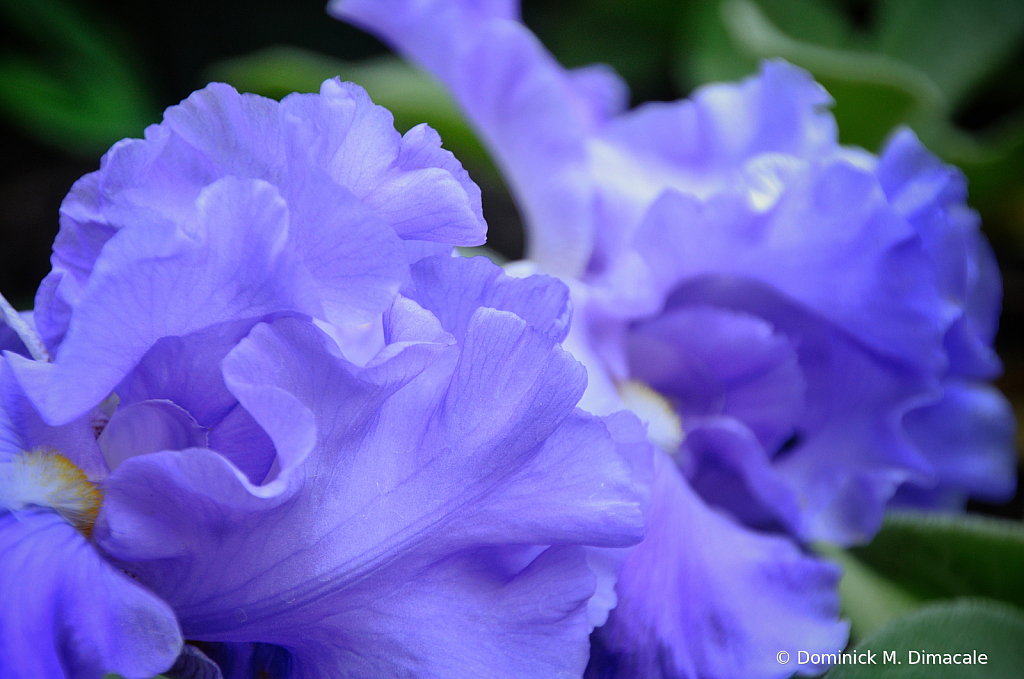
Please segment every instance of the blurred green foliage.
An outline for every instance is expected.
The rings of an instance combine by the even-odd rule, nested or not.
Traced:
[[[897,583],[904,589],[922,600],[968,596],[982,596],[1003,601],[1024,609],[1024,527],[1019,523],[978,516],[952,516],[941,514],[891,513],[886,518],[883,529],[870,544],[850,551],[853,557],[876,572]]]
[[[0,53],[0,111],[31,135],[46,143],[80,155],[96,155],[124,136],[140,136],[146,125],[158,119],[159,109],[147,88],[136,60],[117,30],[90,20],[76,5],[60,0],[0,0],[0,15],[20,37],[20,49],[8,44]]]
[[[1014,607],[1024,615],[1024,526],[1020,522],[973,515],[953,515],[915,512],[889,512],[881,530],[870,544],[845,551],[825,545],[818,546],[818,551],[844,568],[844,575],[840,586],[844,615],[851,621],[853,641],[862,639],[925,603],[966,597],[996,600]]]
[[[817,545],[816,552],[842,567],[843,573],[839,588],[842,604],[842,614],[851,624],[851,642],[859,641],[898,618],[920,607],[922,600],[860,561],[843,549],[828,545]]]
[[[971,202],[982,211],[989,232],[1012,236],[1024,251],[1024,31],[1024,2],[1017,0],[617,0],[525,0],[523,18],[564,64],[571,67],[601,61],[613,65],[631,85],[634,101],[675,98],[706,82],[736,79],[755,71],[760,58],[784,58],[811,71],[832,93],[842,141],[875,151],[896,125],[910,125],[941,158],[961,166],[971,181]],[[38,139],[76,153],[95,154],[119,138],[140,134],[145,124],[159,120],[159,110],[143,76],[145,69],[111,16],[104,23],[90,18],[69,0],[0,1],[0,18],[15,29],[21,45],[0,51],[0,113]],[[322,78],[338,74],[362,84],[378,102],[394,111],[399,129],[425,120],[438,127],[449,148],[493,182],[497,177],[484,152],[442,90],[409,67],[388,59],[359,64],[318,54],[299,47],[272,47],[211,66],[207,74],[247,90],[279,97],[291,91],[314,91]]]
[[[874,664],[840,664],[825,675],[825,679],[1019,679],[1024,660],[1024,614],[1018,609],[992,601],[966,599],[932,604],[890,624],[856,646],[857,652],[874,651]],[[985,655],[985,664],[925,664],[920,653],[969,654],[974,659],[973,650]],[[892,653],[897,662],[886,662],[885,652]]]

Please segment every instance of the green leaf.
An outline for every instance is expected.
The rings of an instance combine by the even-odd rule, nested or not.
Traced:
[[[781,57],[812,72],[837,100],[834,109],[843,143],[857,144],[874,150],[896,124],[910,120],[945,115],[947,104],[942,92],[926,73],[903,61],[875,52],[817,44],[789,36],[773,23],[759,5],[751,0],[725,0],[720,4],[721,20],[735,49],[754,59]],[[819,20],[813,25],[821,25],[823,20]]]
[[[850,554],[863,564],[910,594],[923,600],[968,596],[980,596],[1006,602],[1024,608],[1024,526],[1018,522],[979,516],[902,512],[889,514],[875,539],[868,545],[850,550]]]
[[[855,652],[836,656],[848,662],[855,657],[859,660],[874,659],[874,664],[838,664],[824,676],[829,679],[1019,679],[1024,663],[1024,611],[1008,605],[979,599],[936,603],[896,620],[856,646]],[[954,654],[960,654],[961,664],[954,664]],[[972,664],[963,664],[964,654],[971,659]],[[980,664],[984,653],[985,664]]]
[[[56,0],[39,0],[32,2],[0,0],[0,13],[27,37],[39,44],[42,56],[29,56],[6,50],[0,56],[0,111],[42,142],[76,153],[95,155],[123,137],[140,135],[147,124],[159,120],[159,113],[132,57],[122,45],[69,4]]]
[[[876,50],[918,68],[929,76],[943,92],[946,99],[954,105],[973,90],[1017,49],[1024,34],[1024,4],[1018,0],[884,0],[880,4],[877,23]]]
[[[847,47],[853,38],[853,33],[845,17],[839,11],[837,5],[819,0],[758,0],[758,5],[768,20],[791,38],[824,46],[840,48]]]
[[[675,78],[678,86],[685,91],[692,86],[713,82],[734,81],[757,71],[758,61],[756,57],[734,44],[733,39],[722,20],[720,9],[721,0],[697,0],[692,5],[689,12],[683,12],[680,29],[681,39],[675,67]]]
[[[855,641],[862,639],[891,621],[921,606],[921,600],[896,584],[886,579],[840,548],[828,545],[816,545],[816,551],[842,567],[843,574],[839,587],[842,603],[842,616],[851,622],[851,639]]]
[[[890,513],[873,542],[866,546],[845,551],[837,547],[822,544],[814,546],[817,552],[842,566],[844,573],[840,585],[844,616],[851,621],[851,637],[854,641],[864,638],[886,624],[927,602],[939,599],[968,596],[1002,600],[1021,607],[1024,602],[1024,527],[1017,522],[982,517],[913,512]]]

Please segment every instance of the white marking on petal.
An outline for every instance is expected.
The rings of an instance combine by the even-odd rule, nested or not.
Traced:
[[[748,202],[752,209],[760,213],[768,212],[777,204],[795,175],[806,167],[806,161],[783,154],[775,153],[766,153],[757,156],[748,161],[743,168],[743,173],[748,189]]]
[[[0,464],[0,507],[12,512],[35,506],[54,509],[86,536],[90,534],[102,499],[100,491],[88,481],[83,471],[54,449],[36,449],[14,457],[8,462]]]
[[[666,399],[647,385],[638,381],[627,381],[617,384],[617,391],[624,404],[648,426],[648,439],[670,455],[676,455],[685,438],[679,415]]]

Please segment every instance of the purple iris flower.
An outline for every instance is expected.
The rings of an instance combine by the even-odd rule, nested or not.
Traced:
[[[641,538],[651,451],[638,420],[627,413],[601,418],[574,409],[586,385],[585,369],[560,347],[571,318],[568,289],[553,278],[511,279],[486,260],[451,258],[452,246],[483,241],[478,189],[427,126],[398,136],[388,115],[355,86],[328,80],[319,95],[292,95],[279,104],[213,84],[167,112],[142,140],[122,141],[106,155],[99,171],[80,180],[65,201],[53,262],[23,336],[33,349],[3,331],[0,487],[1,508],[0,598],[20,614],[6,618],[0,656],[18,661],[13,677],[96,677],[109,670],[140,679],[175,664],[177,673],[292,677],[471,676],[499,666],[508,677],[580,675],[587,661],[591,598],[597,585],[587,549],[625,547]],[[75,483],[51,493],[54,468]]]
[[[859,150],[837,147],[833,133],[826,148],[801,154],[791,146],[744,154],[732,182],[705,197],[669,190],[657,198],[639,224],[633,242],[661,306],[657,313],[622,325],[614,358],[630,375],[668,396],[681,416],[693,456],[684,463],[687,476],[703,496],[757,526],[780,526],[801,538],[853,543],[870,540],[894,494],[929,506],[962,507],[968,495],[998,501],[1014,491],[1014,420],[1007,401],[986,382],[1002,369],[992,349],[1001,292],[994,256],[978,230],[977,216],[965,206],[965,181],[958,171],[940,163],[906,130],[896,133],[878,158]],[[777,98],[805,102],[798,114],[832,119],[820,110],[824,94],[803,72],[782,64],[766,64],[760,76],[739,85],[705,89],[675,111],[655,106],[637,112],[626,124],[682,116],[688,106],[710,118],[717,99],[741,98],[767,109]],[[760,125],[775,125],[772,111],[760,111]],[[820,134],[812,131],[800,146],[810,145]]]
[[[687,544],[664,525],[686,525],[684,517],[709,516],[682,487],[682,476],[703,500],[751,528],[806,541],[820,539],[846,544],[870,540],[890,502],[960,507],[969,495],[996,501],[1014,489],[1013,416],[1005,399],[988,383],[1001,369],[992,347],[1000,300],[999,270],[966,200],[965,178],[927,152],[909,130],[899,131],[878,156],[838,144],[830,97],[806,72],[783,62],[766,62],[758,75],[737,84],[710,85],[683,102],[647,104],[628,112],[626,86],[603,66],[565,71],[521,23],[516,0],[470,1],[333,0],[329,11],[380,36],[444,81],[492,151],[520,205],[528,229],[530,262],[515,267],[559,274],[572,288],[576,319],[566,345],[588,367],[590,382],[582,407],[608,413],[627,404],[649,421],[651,437],[675,463],[659,456],[650,536],[630,554],[619,582],[620,604],[602,634],[628,676],[782,676],[791,671],[766,661],[758,646],[786,648],[783,628],[796,629],[795,620],[817,621],[817,635],[795,634],[790,639],[816,638],[826,648],[843,642],[827,592],[835,579],[789,545],[721,522],[715,543],[693,524]],[[727,567],[736,576],[729,586],[710,586]],[[780,627],[765,611],[779,610],[791,623]],[[691,603],[718,596],[703,609]],[[666,604],[665,581],[676,596]]]
[[[777,525],[804,539],[825,539],[846,543],[866,540],[877,530],[885,505],[902,485],[919,500],[962,503],[968,494],[995,501],[1013,492],[1013,420],[1006,401],[986,383],[1001,371],[992,347],[1001,293],[995,260],[968,207],[963,174],[933,158],[907,129],[895,134],[879,156],[839,145],[828,94],[805,72],[783,62],[770,62],[745,82],[702,87],[690,100],[648,104],[624,113],[625,86],[601,66],[565,72],[519,22],[516,2],[336,0],[331,11],[371,30],[442,78],[493,150],[524,210],[530,238],[530,258],[540,269],[578,280],[576,328],[598,371],[617,383],[638,379],[671,400],[695,449],[685,472],[704,496],[757,525]]]

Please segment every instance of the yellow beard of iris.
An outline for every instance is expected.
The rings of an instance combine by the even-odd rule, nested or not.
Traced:
[[[0,464],[0,507],[4,507],[13,512],[33,506],[52,508],[73,525],[79,532],[88,537],[91,533],[102,498],[100,491],[88,480],[82,470],[54,449],[38,448],[15,457],[9,462]]]

